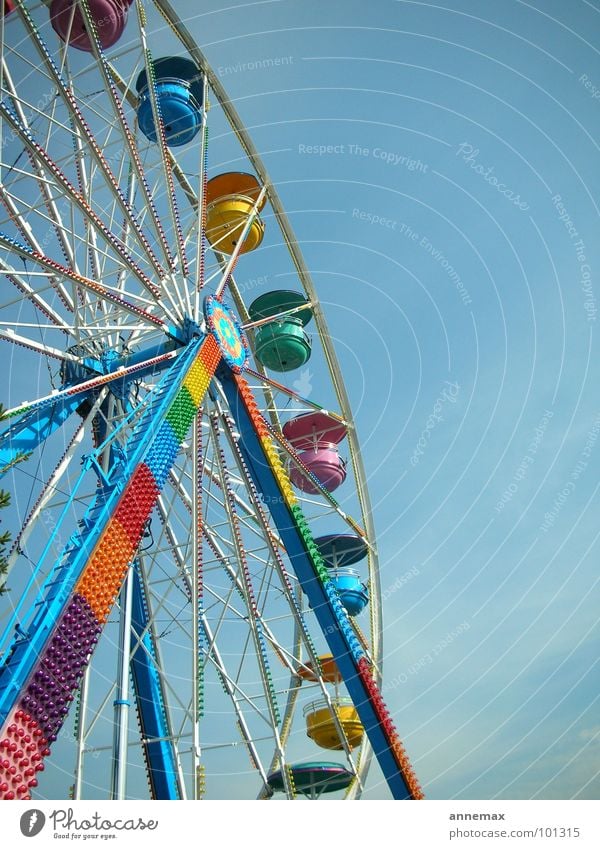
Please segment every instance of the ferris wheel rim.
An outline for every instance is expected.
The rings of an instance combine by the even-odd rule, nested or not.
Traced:
[[[371,597],[371,608],[372,632],[375,636],[373,650],[376,675],[381,675],[381,647],[382,631],[380,621],[380,588],[376,549],[374,545],[374,531],[366,481],[366,475],[353,422],[352,413],[335,352],[329,341],[325,321],[311,277],[275,188],[270,182],[268,175],[232,104],[223,91],[223,101],[221,105],[229,118],[228,109],[233,111],[236,133],[266,190],[287,247],[296,267],[300,281],[315,309],[315,320],[325,352],[331,376],[343,416],[350,426],[348,436],[366,534],[371,543],[369,555],[369,569],[373,590]],[[189,51],[193,58],[202,57],[198,64],[205,72],[213,90],[219,98],[220,83],[196,45]],[[183,33],[187,31],[167,2],[156,0],[156,5],[171,14],[176,27]],[[365,741],[361,756],[362,769],[366,771],[370,755],[368,741]]]

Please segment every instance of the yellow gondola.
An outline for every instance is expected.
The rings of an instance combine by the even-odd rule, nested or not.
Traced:
[[[319,747],[331,750],[341,750],[343,747],[332,712],[326,701],[322,700],[308,704],[304,710],[308,735]],[[360,745],[364,734],[364,728],[352,703],[344,699],[332,702],[339,719],[351,749]]]
[[[206,235],[211,245],[223,254],[230,254],[234,251],[244,227],[260,193],[261,187],[255,176],[240,172],[228,172],[212,178],[207,185]],[[260,245],[264,236],[265,226],[258,214],[254,217],[239,253],[250,252]],[[257,210],[261,211],[267,201],[264,196]]]

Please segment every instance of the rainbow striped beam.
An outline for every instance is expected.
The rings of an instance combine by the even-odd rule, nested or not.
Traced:
[[[187,371],[158,429],[152,435],[143,461],[138,463],[111,516],[101,533],[73,590],[33,667],[26,683],[0,731],[0,799],[29,799],[31,791],[38,785],[37,774],[41,770],[66,716],[85,669],[141,540],[144,529],[180,447],[191,425],[221,357],[215,337],[208,335]]]

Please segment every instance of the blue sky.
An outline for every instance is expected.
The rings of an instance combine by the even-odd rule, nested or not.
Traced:
[[[296,2],[281,1],[226,7],[220,3],[204,4],[202,14],[181,12],[235,102],[283,198],[315,280],[339,354],[363,444],[378,535],[384,591],[386,696],[429,798],[598,798],[597,639],[598,479],[597,318],[600,258],[597,242],[600,114],[600,7],[597,3],[521,2]],[[370,796],[384,793],[374,775]]]
[[[378,539],[384,602],[385,696],[428,798],[598,798],[599,780],[597,526],[600,405],[596,394],[600,251],[597,238],[600,184],[600,2],[442,0],[438,2],[278,0],[232,5],[175,0],[174,5],[217,72],[247,126],[286,207],[317,288],[338,353],[362,443]],[[273,246],[240,262],[239,285],[249,291],[260,275],[264,289],[294,284],[280,274],[281,255]],[[236,146],[217,123],[211,127],[210,175],[236,166]],[[389,797],[374,766],[365,797]],[[327,381],[310,373],[315,399]],[[354,504],[353,495],[340,490],[340,501]]]

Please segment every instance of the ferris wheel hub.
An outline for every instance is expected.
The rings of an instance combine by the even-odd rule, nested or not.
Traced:
[[[249,346],[246,337],[236,316],[229,307],[214,296],[208,296],[204,303],[204,312],[208,329],[215,339],[218,345],[224,360],[234,371],[241,371],[248,359]]]

